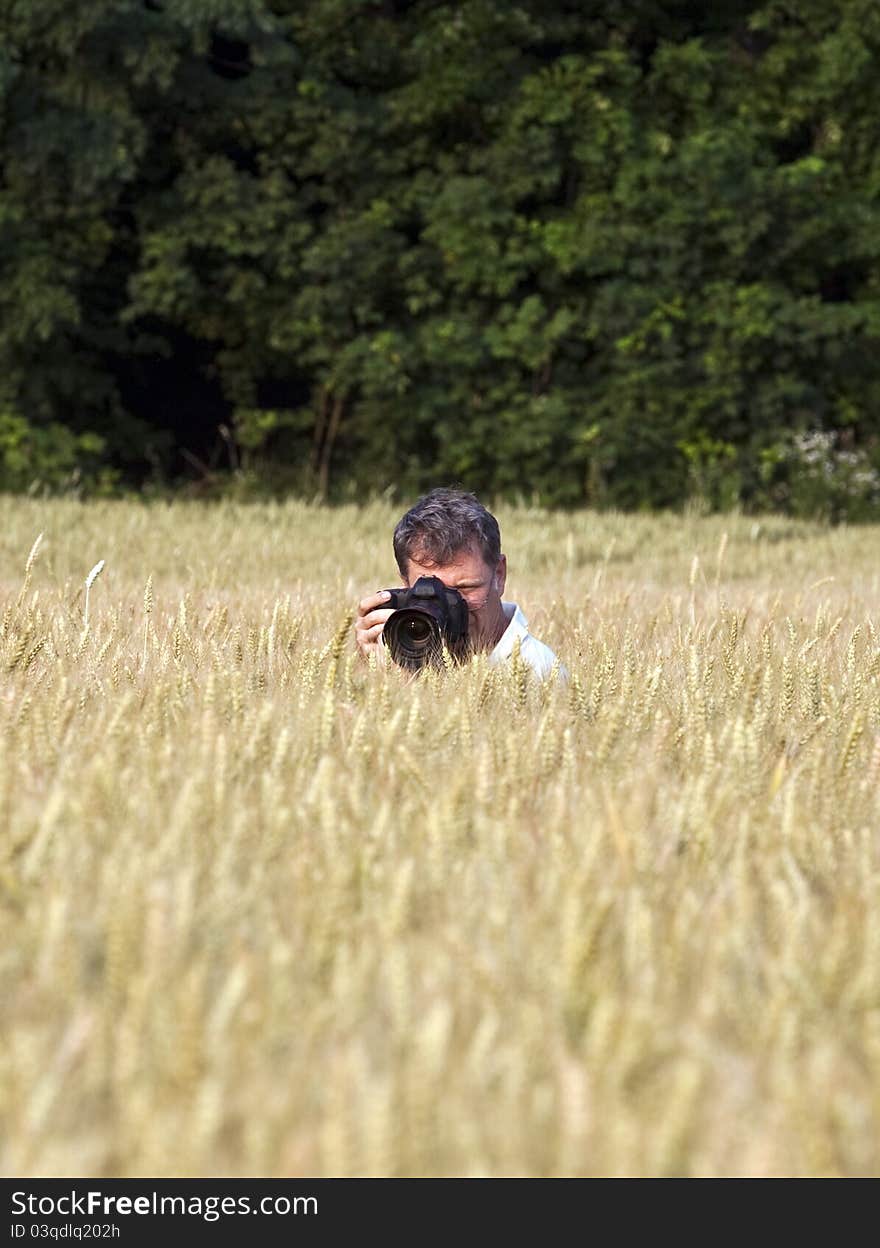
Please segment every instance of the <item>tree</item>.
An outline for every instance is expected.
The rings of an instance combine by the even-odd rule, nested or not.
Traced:
[[[6,1],[8,34],[0,60],[2,180],[0,184],[0,407],[20,446],[10,485],[22,485],[22,444],[38,459],[65,434],[56,462],[111,467],[129,479],[217,469],[222,454],[290,487],[336,496],[395,487],[402,495],[451,478],[488,493],[533,494],[557,504],[672,505],[696,491],[714,505],[790,503],[791,438],[801,430],[842,431],[863,456],[877,455],[878,207],[876,76],[880,18],[870,0],[692,4],[383,0],[232,0],[222,6],[190,0],[34,0],[26,6]]]

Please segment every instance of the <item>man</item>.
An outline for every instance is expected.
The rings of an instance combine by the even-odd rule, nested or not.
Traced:
[[[398,522],[393,537],[394,554],[405,587],[411,587],[420,576],[435,576],[462,595],[468,607],[468,636],[474,651],[488,651],[490,664],[510,659],[517,641],[521,658],[542,679],[550,674],[556,658],[552,651],[529,633],[527,622],[516,603],[502,601],[507,571],[506,556],[501,553],[500,529],[496,520],[472,493],[439,487],[420,499]],[[383,662],[386,656],[381,633],[392,610],[382,605],[388,598],[388,591],[380,591],[361,600],[355,624],[357,647],[364,657],[374,654]]]

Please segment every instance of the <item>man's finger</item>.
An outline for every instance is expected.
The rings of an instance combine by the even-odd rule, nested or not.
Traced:
[[[361,627],[358,630],[358,637],[361,643],[375,643],[381,635],[383,630],[384,622],[379,623],[367,628]]]
[[[359,602],[358,609],[359,615],[363,617],[388,600],[390,595],[388,591],[383,590],[366,597]]]
[[[375,610],[358,619],[356,625],[357,629],[371,628],[377,625],[382,626],[393,612],[388,608],[383,610]]]

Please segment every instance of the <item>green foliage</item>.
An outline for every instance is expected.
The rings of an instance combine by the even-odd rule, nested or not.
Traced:
[[[150,469],[172,480],[197,462],[213,473],[222,461],[296,489],[349,497],[393,487],[403,494],[453,478],[488,494],[537,494],[549,503],[649,507],[697,497],[709,506],[801,506],[793,481],[806,467],[782,450],[801,434],[844,432],[856,455],[875,456],[880,385],[880,173],[878,169],[880,10],[869,0],[696,5],[606,4],[328,0],[230,0],[222,5],[130,0],[39,0],[13,7],[0,61],[0,405],[32,428],[103,438],[105,459],[135,481]],[[824,511],[858,511],[848,490]]]
[[[55,423],[45,426],[31,426],[18,415],[0,412],[0,489],[13,492],[62,491],[81,489],[94,494],[104,494],[112,491],[116,483],[116,473],[101,462],[105,443],[98,435],[89,433],[77,435],[65,426]]]

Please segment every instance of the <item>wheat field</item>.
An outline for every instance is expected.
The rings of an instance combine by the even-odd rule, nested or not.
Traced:
[[[775,518],[545,514],[527,507],[498,509],[510,570],[507,592],[570,669],[569,683],[538,684],[517,668],[491,669],[483,661],[414,678],[367,666],[355,656],[351,620],[359,596],[395,581],[389,536],[398,512],[384,502],[332,510],[306,504],[96,503],[0,498],[0,1172],[7,1176],[867,1175],[880,1172],[880,550],[877,530],[808,526]]]

